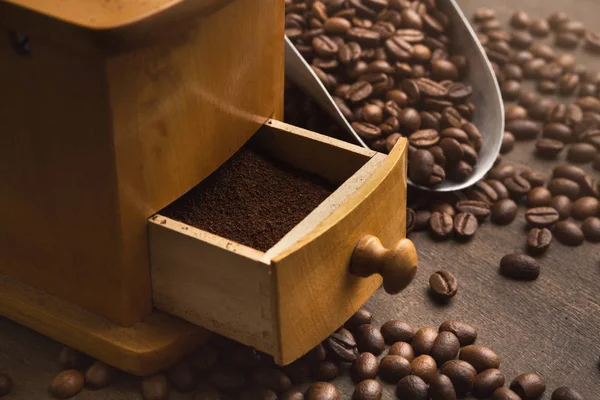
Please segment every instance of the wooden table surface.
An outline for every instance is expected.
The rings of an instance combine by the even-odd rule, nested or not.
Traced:
[[[501,277],[497,272],[500,258],[506,253],[524,250],[525,229],[522,208],[519,216],[509,227],[499,227],[486,222],[470,243],[460,244],[454,241],[433,242],[426,233],[412,234],[420,256],[420,270],[413,284],[404,292],[392,298],[380,289],[366,305],[378,325],[391,318],[403,319],[417,327],[435,326],[450,318],[463,320],[478,328],[479,334],[478,343],[491,347],[502,357],[501,368],[510,382],[517,374],[533,371],[542,375],[549,387],[542,399],[548,399],[555,388],[566,385],[575,388],[588,400],[600,399],[600,368],[598,364],[600,353],[600,246],[587,243],[575,249],[554,242],[546,255],[540,258],[542,268],[540,278],[533,282],[516,282]],[[13,393],[4,398],[34,400],[47,398],[47,387],[59,369],[57,359],[61,345],[30,330],[0,318],[0,371],[9,373],[16,384]],[[592,0],[507,0],[497,1],[459,0],[469,18],[476,6],[493,5],[503,23],[515,7],[521,7],[537,18],[559,9],[566,10],[572,17],[584,21],[591,30],[600,31],[600,2]],[[439,269],[447,269],[455,273],[460,283],[459,293],[449,304],[441,306],[432,301],[427,293],[429,275]],[[139,378],[121,377],[112,387],[98,391],[85,390],[74,399],[98,399],[115,400],[139,398]],[[531,154],[533,143],[520,144],[507,158],[528,165],[549,175],[553,163],[534,159]],[[347,376],[335,381],[345,400],[351,396],[354,386]],[[578,51],[578,59],[600,70],[600,57],[590,57]],[[394,399],[393,385],[385,385],[384,399]],[[191,399],[193,395],[173,393],[171,399]],[[594,172],[596,178],[600,180],[600,173]]]

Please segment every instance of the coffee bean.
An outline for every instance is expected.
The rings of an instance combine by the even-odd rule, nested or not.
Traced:
[[[449,320],[442,323],[439,328],[440,333],[445,331],[453,333],[457,338],[461,346],[465,346],[474,343],[477,337],[477,333],[475,329],[471,326],[463,322],[458,321],[454,320]]]
[[[343,362],[351,362],[355,360],[358,354],[357,344],[352,334],[346,329],[342,328],[335,332],[324,342],[329,350],[334,359]]]
[[[431,351],[431,355],[435,360],[440,365],[449,360],[454,359],[458,355],[460,344],[458,339],[452,332],[446,331],[440,331],[432,347]]]
[[[561,195],[553,196],[550,206],[558,212],[560,220],[563,220],[569,217],[571,212],[572,204],[570,200],[567,196]]]
[[[495,223],[501,225],[506,225],[511,223],[515,218],[517,214],[518,210],[517,204],[511,199],[503,199],[495,203],[491,210],[491,220]]]
[[[543,121],[547,120],[549,114],[552,109],[555,105],[555,102],[549,98],[542,98],[531,106],[528,110],[528,113],[531,118],[538,121]]]
[[[422,231],[428,229],[429,225],[429,221],[431,214],[431,212],[427,210],[420,210],[416,212],[415,221],[414,231]]]
[[[600,201],[594,197],[589,196],[585,196],[580,198],[573,203],[572,213],[571,214],[574,218],[579,220],[583,220],[589,217],[597,215],[600,210]]]
[[[495,390],[492,396],[492,400],[522,400],[521,397],[514,392],[508,388],[504,387]]]
[[[449,162],[454,164],[458,162],[462,159],[464,155],[464,151],[459,142],[455,139],[446,137],[440,141],[439,145],[443,151],[446,158]]]
[[[526,373],[518,376],[512,381],[510,385],[510,389],[518,395],[524,400],[531,400],[536,399],[544,393],[546,386],[544,382],[540,376],[534,373]]]
[[[554,235],[558,241],[564,244],[571,246],[578,246],[582,244],[584,240],[584,235],[582,230],[575,224],[569,221],[561,221],[556,223],[554,227]]]
[[[69,369],[71,370],[65,370],[58,374],[52,381],[49,388],[49,392],[56,398],[64,399],[72,397],[79,393],[83,389],[84,383],[84,376],[77,370]]]
[[[566,195],[569,199],[574,200],[579,196],[580,192],[580,187],[576,182],[566,178],[554,178],[550,180],[547,187],[554,196],[561,195]]]
[[[339,400],[339,393],[334,385],[327,382],[315,382],[307,389],[304,396],[305,400]]]
[[[533,228],[528,232],[527,239],[527,249],[531,254],[538,255],[546,251],[551,243],[552,239],[552,235],[549,229],[545,228]]]
[[[579,42],[579,38],[576,34],[569,32],[559,32],[555,37],[554,44],[558,47],[568,49],[573,49],[578,46]]]
[[[411,343],[414,350],[415,354],[419,355],[424,354],[430,354],[433,344],[438,335],[438,331],[434,328],[430,327],[425,327],[420,329],[416,332],[414,337]]]
[[[537,85],[537,89],[540,93],[548,95],[554,94],[558,91],[559,85],[553,81],[544,79],[545,80],[540,80]]]
[[[492,168],[488,174],[488,178],[502,181],[507,178],[513,177],[517,174],[517,170],[513,165],[509,164],[502,164],[502,165]]]
[[[543,133],[543,137],[545,138],[557,140],[563,143],[567,143],[573,140],[573,134],[571,129],[566,125],[562,123],[555,122],[548,124],[544,127]]]
[[[344,327],[352,331],[361,325],[366,324],[370,324],[372,321],[372,316],[370,312],[363,308],[361,308],[354,314],[348,319],[344,325]]]
[[[459,82],[455,82],[448,87],[448,91],[447,95],[451,100],[456,101],[461,101],[466,99],[472,94],[473,90],[472,86]],[[470,115],[467,116],[463,115],[466,118],[470,119]]]
[[[383,337],[380,331],[375,327],[369,324],[365,324],[360,326],[356,328],[354,335],[359,351],[364,352],[370,352],[375,355],[379,355],[385,348],[385,342]]]
[[[428,150],[419,149],[413,153],[410,157],[410,161],[409,176],[412,181],[417,184],[427,184],[433,172],[434,165],[435,165],[433,156]]]
[[[8,395],[12,391],[13,385],[12,379],[11,379],[9,375],[2,373],[0,373],[0,397],[2,397]]]
[[[505,129],[511,132],[517,140],[528,140],[535,139],[541,131],[541,127],[539,123],[531,120],[511,120],[506,123]]]
[[[487,369],[494,368],[498,368],[500,364],[500,359],[496,353],[487,347],[476,345],[469,345],[462,349],[459,354],[459,359],[467,362],[473,366],[477,372],[481,372]],[[503,260],[508,259],[504,262],[508,262],[510,258],[515,259],[511,256],[504,256]],[[523,260],[519,260],[519,264],[522,264]],[[527,256],[521,256],[527,258],[531,258]]]
[[[514,80],[506,80],[500,84],[500,88],[502,96],[505,101],[513,101],[517,99],[520,93],[521,89],[521,85],[518,81]]]
[[[312,366],[311,371],[311,375],[313,378],[313,380],[320,381],[325,381],[327,382],[332,380],[339,376],[340,370],[338,364],[332,361],[326,360]]]
[[[438,374],[430,383],[429,388],[429,393],[432,400],[456,400],[457,396],[453,385],[451,380],[447,376],[442,374]]]
[[[494,9],[481,7],[476,9],[472,19],[476,22],[482,22],[495,19],[495,17],[496,13]]]
[[[577,88],[579,86],[580,80],[579,76],[573,73],[566,73],[560,78],[559,83],[559,90],[560,94],[567,96],[572,94]]]
[[[436,272],[430,276],[429,280],[430,288],[433,294],[437,297],[443,299],[447,299],[452,297],[457,294],[458,287],[458,283],[454,275],[448,271],[442,270]],[[475,217],[472,217],[474,222],[476,223]]]
[[[526,195],[531,188],[531,186],[527,180],[519,175],[509,177],[503,180],[503,182],[510,194],[513,199],[517,200]]]
[[[552,394],[551,400],[584,400],[583,396],[581,396],[578,392],[573,389],[566,387],[560,387],[555,390]]]
[[[399,398],[407,400],[429,400],[429,389],[427,384],[419,377],[415,375],[408,375],[399,381],[396,388],[396,392]]]
[[[429,222],[430,228],[430,232],[435,236],[439,238],[444,238],[449,237],[452,233],[454,226],[453,219],[451,215],[445,212],[438,212],[436,211],[431,214]]]
[[[517,105],[507,105],[505,109],[505,120],[508,121],[519,120],[523,120],[527,118],[527,111],[524,107]]]
[[[531,20],[528,14],[524,11],[515,11],[510,18],[509,22],[511,26],[517,29],[524,29],[528,28],[531,23]]]
[[[511,132],[505,131],[504,133],[500,151],[501,154],[505,154],[508,153],[513,150],[515,143],[515,138],[513,134]]]
[[[146,400],[163,400],[168,398],[170,389],[165,375],[159,374],[153,376],[147,377],[143,379],[141,385],[141,389],[142,397]],[[67,397],[73,396],[73,394]],[[57,395],[53,393],[55,396]],[[83,387],[83,381],[82,384]]]
[[[320,35],[312,38],[312,44],[315,51],[320,57],[326,58],[330,58],[336,56],[338,52],[339,48],[336,42],[329,37],[325,35]]]
[[[354,391],[352,396],[352,400],[380,400],[382,397],[382,388],[380,383],[373,379],[369,379],[361,382],[357,385]]]
[[[573,143],[569,148],[567,154],[567,159],[574,163],[587,163],[593,160],[594,156],[598,153],[596,147],[591,144],[587,143]]]
[[[429,355],[424,354],[415,358],[410,364],[410,370],[412,374],[417,376],[421,378],[424,382],[428,383],[436,376],[437,372],[437,365],[434,359]]]
[[[586,176],[586,177],[580,184],[581,191],[581,195],[588,196],[592,196],[600,199],[600,187],[598,183],[595,179],[590,176]]]
[[[596,32],[587,32],[585,35],[585,47],[589,50],[596,53],[600,52],[600,35]]]
[[[483,201],[489,205],[493,205],[498,199],[498,195],[494,189],[490,185],[484,181],[478,181],[467,191],[467,195],[469,199]],[[493,210],[492,213],[493,216]]]
[[[418,148],[427,148],[437,144],[440,139],[439,134],[436,130],[430,129],[424,130],[419,130],[413,133],[409,137],[409,143]]]
[[[498,201],[499,200],[506,199],[510,198],[508,190],[505,185],[501,182],[497,180],[492,179],[488,179],[484,181],[484,182],[488,185],[496,192]]]
[[[346,100],[356,103],[363,101],[371,95],[373,91],[373,86],[369,82],[363,81],[358,81],[352,84],[346,93]]]
[[[456,209],[461,213],[468,213],[474,215],[480,223],[485,220],[491,213],[490,206],[486,203],[481,201],[473,200],[461,200],[456,205]],[[456,224],[455,227],[456,230]]]
[[[552,199],[552,195],[549,190],[543,187],[536,187],[529,191],[527,198],[527,202],[530,207],[538,207],[549,206]]]
[[[540,267],[536,260],[524,254],[509,254],[502,257],[500,264],[500,273],[507,277],[519,280],[536,280],[540,272]],[[493,368],[497,368],[497,365],[490,365],[482,369]],[[481,368],[477,368],[475,369],[481,370]]]
[[[591,217],[586,218],[583,223],[581,227],[583,233],[586,239],[591,242],[600,242],[600,219],[592,216]]]
[[[560,217],[557,211],[551,207],[537,207],[527,210],[525,217],[529,225],[540,228],[543,227],[547,227],[551,226],[558,221]]]
[[[536,37],[543,38],[547,36],[549,34],[550,30],[550,26],[548,22],[546,20],[542,19],[538,19],[531,21],[531,22],[529,26],[529,31],[532,35]]]
[[[478,224],[477,219],[474,214],[468,213],[458,213],[454,219],[454,230],[459,237],[464,238],[469,238],[473,236],[476,232],[478,228]]]
[[[401,379],[411,373],[411,364],[408,360],[401,356],[395,355],[387,355],[382,358],[379,367],[379,373],[382,379],[390,383],[397,383]]]
[[[387,344],[392,344],[398,342],[409,342],[413,339],[414,335],[414,330],[412,326],[403,321],[399,320],[390,320],[383,324],[381,328],[381,332]]]
[[[351,28],[351,23],[347,19],[339,17],[333,17],[325,20],[323,27],[326,33],[337,35],[338,34],[344,34],[347,30]]]
[[[463,396],[471,392],[477,372],[473,366],[466,361],[458,360],[450,360],[443,364],[440,370],[441,374],[446,375],[451,380],[456,392],[457,396]]]
[[[500,370],[492,368],[483,371],[477,375],[474,381],[473,390],[473,395],[479,398],[487,398],[491,397],[495,390],[499,388],[504,386],[505,380],[505,376]]]
[[[555,159],[565,147],[564,143],[558,140],[552,139],[547,137],[539,139],[536,143],[536,151],[539,156],[546,159]]]
[[[410,362],[414,359],[415,356],[413,347],[409,343],[403,342],[395,342],[390,348],[388,355],[397,355],[402,357],[406,359]]]
[[[379,362],[376,356],[371,353],[367,352],[362,352],[356,359],[352,364],[350,373],[352,378],[355,382],[360,382],[366,379],[374,379],[379,371]]]

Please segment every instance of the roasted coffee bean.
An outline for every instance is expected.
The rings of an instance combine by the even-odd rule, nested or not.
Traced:
[[[469,143],[469,137],[465,131],[461,129],[455,128],[445,128],[447,129],[443,129],[440,133],[440,137],[443,138],[452,138],[456,140],[461,143]]]
[[[546,251],[550,245],[552,240],[552,234],[550,230],[546,228],[533,228],[528,232],[527,239],[527,248],[530,253],[536,255],[540,254]]]
[[[523,64],[523,73],[525,78],[532,79],[537,79],[539,76],[539,71],[546,63],[545,59],[539,58],[533,58]],[[534,99],[538,99],[538,95],[533,92],[523,92],[522,95],[519,99],[519,104],[527,108],[528,108],[534,103]]]
[[[381,136],[381,129],[376,125],[370,123],[364,122],[352,122],[351,125],[355,132],[363,139],[369,141],[373,141],[379,139]]]
[[[2,373],[0,373],[0,397],[2,397],[8,395],[12,390],[13,386],[13,382],[9,375]]]
[[[454,320],[449,320],[442,323],[439,328],[440,334],[443,332],[451,332],[458,339],[460,346],[465,346],[474,343],[477,337],[477,333],[475,329],[471,326],[463,322],[458,321]]]
[[[580,83],[580,79],[578,75],[573,73],[566,73],[560,78],[559,83],[559,92],[563,95],[570,95],[576,90]]]
[[[560,220],[564,220],[570,216],[572,208],[572,204],[570,200],[567,196],[562,195],[558,195],[553,197],[551,201],[550,206],[556,210],[559,214]]]
[[[180,362],[167,370],[166,376],[169,383],[172,388],[179,392],[186,393],[190,392],[196,389],[198,385],[195,374],[190,365],[186,362]],[[86,372],[86,385],[88,382],[88,375]]]
[[[417,376],[427,383],[428,383],[436,376],[437,372],[437,365],[434,359],[428,355],[424,354],[415,358],[410,364],[410,371],[412,374]]]
[[[436,144],[440,141],[439,133],[435,130],[431,129],[426,129],[424,130],[419,130],[413,133],[409,136],[409,140],[410,144],[417,148],[428,148]]]
[[[557,92],[559,88],[558,84],[553,81],[544,79],[545,80],[540,80],[537,85],[537,89],[540,93],[548,95],[554,94]]]
[[[552,178],[565,178],[575,182],[580,183],[584,181],[587,174],[583,169],[577,166],[564,164],[566,165],[560,165],[554,168]]]
[[[485,220],[491,213],[489,205],[482,201],[472,200],[463,200],[456,203],[456,209],[461,213],[468,213],[474,215],[480,223]]]
[[[458,163],[447,168],[448,172],[448,175],[450,179],[456,182],[465,182],[472,173],[473,169],[471,165],[464,161],[459,161]]]
[[[563,71],[561,66],[556,63],[546,63],[538,72],[540,80],[546,80],[553,81],[559,79]]]
[[[362,116],[365,121],[374,124],[378,124],[382,122],[383,118],[383,109],[373,104],[364,104],[362,111]]]
[[[319,381],[323,381],[327,382],[332,380],[339,376],[340,370],[338,364],[332,361],[326,360],[312,366],[311,371],[311,375],[313,378],[313,380]]]
[[[516,168],[511,164],[503,164],[493,168],[489,171],[488,176],[489,179],[494,179],[502,181],[510,177],[516,176],[517,172]]]
[[[315,382],[308,388],[304,395],[304,400],[339,400],[339,393],[334,385],[327,382]]]
[[[384,338],[386,343],[390,345],[397,342],[410,342],[413,338],[415,333],[413,327],[405,322],[400,320],[390,320],[383,324],[381,328],[381,333]]]
[[[439,141],[439,145],[443,151],[446,158],[449,162],[454,164],[458,162],[462,159],[464,155],[464,151],[461,146],[459,142],[455,139],[446,137]]]
[[[561,221],[555,224],[553,232],[557,240],[562,243],[571,246],[578,246],[582,244],[584,240],[584,235],[582,230],[577,225],[572,222],[568,221]]]
[[[492,179],[489,179],[485,180],[486,185],[487,184],[496,192],[498,201],[499,200],[506,199],[510,198],[508,190],[505,185],[501,182],[497,180]]]
[[[458,360],[450,360],[443,364],[440,370],[441,374],[446,375],[451,380],[456,392],[457,396],[463,396],[471,392],[477,372],[473,366],[466,361]]]
[[[548,22],[546,20],[542,19],[535,19],[537,20],[532,20],[530,24],[529,25],[529,32],[534,36],[539,38],[543,38],[547,36],[549,34],[550,30],[550,26]]]
[[[524,11],[515,11],[510,18],[509,22],[511,26],[517,29],[524,29],[528,28],[531,23],[531,20],[528,14]]]
[[[495,19],[496,13],[494,9],[481,7],[476,9],[472,19],[476,22],[484,22],[486,21]]]
[[[459,79],[459,74],[458,70],[455,65],[451,62],[447,60],[437,60],[431,63],[431,70],[432,78],[438,81],[449,80],[453,81]]]
[[[505,225],[510,224],[514,220],[516,216],[518,211],[518,207],[516,203],[511,199],[501,199],[492,206],[491,211],[491,220],[495,223],[501,225]]]
[[[600,202],[597,198],[589,196],[585,196],[580,198],[573,203],[573,205],[571,214],[575,219],[582,220],[592,216],[596,216],[600,210]]]
[[[401,356],[395,355],[387,355],[381,359],[379,366],[379,374],[382,378],[384,380],[390,383],[397,383],[401,379],[411,373],[411,364],[408,360]]]
[[[440,238],[444,238],[449,237],[452,233],[454,226],[453,220],[452,216],[447,213],[443,212],[433,212],[430,217],[429,223],[430,231],[435,237]]]
[[[433,294],[437,297],[443,299],[447,299],[452,297],[457,294],[458,287],[458,283],[454,275],[450,272],[445,270],[441,270],[436,272],[430,276],[429,280],[430,288]],[[474,222],[476,223],[475,217],[472,217]]]
[[[415,375],[408,375],[399,381],[396,388],[396,392],[399,398],[407,400],[429,400],[429,388],[426,382],[425,382],[419,377]]]
[[[505,377],[503,373],[498,369],[488,369],[483,371],[477,375],[474,381],[473,390],[473,396],[480,398],[487,398],[491,397],[495,390],[499,388],[504,386],[505,381]]]
[[[337,35],[343,35],[347,30],[351,28],[351,23],[346,18],[338,17],[333,17],[325,20],[323,27],[326,33]]]
[[[365,324],[370,324],[372,321],[372,314],[364,308],[361,308],[354,314],[348,319],[343,326],[351,331],[355,329],[359,326]]]
[[[518,120],[523,120],[527,118],[527,111],[524,107],[517,105],[507,105],[505,111],[505,120],[507,121]]]
[[[561,142],[566,143],[573,141],[573,134],[571,129],[566,124],[556,122],[548,124],[544,127],[543,133],[543,137],[545,138],[557,140]]]
[[[600,242],[600,219],[595,217],[589,216],[591,217],[586,218],[583,223],[581,227],[583,234],[584,232],[585,239],[591,242]]]
[[[581,191],[581,195],[590,196],[597,197],[595,198],[600,198],[600,186],[596,180],[590,176],[586,176],[586,177],[580,184]]]
[[[465,238],[469,238],[473,236],[476,232],[478,228],[478,224],[477,219],[474,214],[468,213],[458,213],[454,219],[454,230],[459,237]]]
[[[528,113],[531,118],[538,121],[543,121],[547,120],[549,114],[552,109],[555,105],[554,101],[548,98],[542,98],[531,106],[528,110]]]
[[[515,143],[515,138],[513,134],[511,132],[505,131],[504,133],[500,151],[501,154],[504,154],[508,153],[513,150]]]
[[[558,213],[554,208],[546,206],[541,207],[537,207],[528,209],[525,215],[525,218],[529,225],[540,228],[545,227],[549,227],[558,221],[559,221],[560,217]]]
[[[432,347],[431,351],[431,355],[440,366],[445,362],[455,358],[458,354],[460,345],[458,338],[451,332],[447,331],[440,331]]]
[[[530,189],[531,191],[531,186],[527,180],[519,175],[509,177],[503,180],[503,182],[510,194],[513,199],[517,200],[521,198],[527,194]]]
[[[513,80],[506,80],[500,84],[500,88],[502,96],[505,101],[513,101],[517,99],[520,93],[521,89],[521,85],[519,81]]]
[[[64,399],[72,397],[79,393],[83,389],[84,383],[84,376],[77,370],[69,369],[71,370],[65,370],[58,374],[52,381],[49,388],[49,392],[56,398]]]
[[[588,96],[584,97],[580,97],[576,100],[576,104],[585,112],[585,111],[589,111],[597,113],[600,113],[600,99],[597,98],[592,96]]]
[[[165,375],[159,374],[153,376],[147,377],[142,380],[141,386],[141,390],[142,396],[144,400],[164,400],[168,398],[170,389]],[[73,394],[67,397],[73,396]],[[82,384],[83,387],[83,381]]]
[[[328,337],[325,343],[330,352],[329,352],[336,360],[344,362],[351,362],[355,360],[358,354],[357,344],[352,334],[347,329],[341,328]]]
[[[438,374],[430,383],[429,388],[429,394],[432,400],[456,400],[457,396],[453,385],[451,380],[447,376],[442,374]]]
[[[413,153],[410,157],[410,161],[409,176],[412,181],[417,184],[427,184],[433,172],[433,169],[435,164],[433,156],[428,150],[419,149]]]
[[[345,98],[349,101],[356,103],[363,101],[371,95],[373,91],[373,86],[369,82],[363,81],[358,81],[351,85],[346,94]]]
[[[498,199],[498,195],[494,189],[488,184],[484,181],[478,181],[467,191],[467,195],[469,199],[483,201],[489,205],[493,205]]]
[[[579,38],[576,34],[569,32],[561,32],[556,34],[555,38],[554,43],[557,47],[568,49],[573,49],[578,46],[579,42]]]
[[[369,324],[365,324],[360,326],[356,328],[354,335],[359,351],[364,352],[370,352],[375,355],[379,355],[385,348],[385,342],[380,330],[373,326]]]
[[[552,394],[551,400],[584,400],[583,396],[573,389],[566,387],[560,387],[555,390]]]
[[[566,195],[569,199],[574,200],[578,197],[581,191],[579,186],[576,182],[566,178],[562,178],[554,178],[550,180],[547,186],[551,193],[555,196],[560,195]]]
[[[425,230],[429,228],[429,222],[431,214],[431,212],[427,210],[420,210],[416,212],[414,231],[421,231]]]
[[[379,361],[376,356],[371,353],[367,352],[362,352],[356,359],[352,364],[350,374],[352,378],[355,382],[360,382],[366,379],[373,379],[376,377],[379,370]]]
[[[391,346],[389,350],[388,355],[397,355],[402,357],[406,359],[410,362],[414,359],[415,356],[413,347],[409,343],[405,342],[396,342]]]
[[[508,388],[504,387],[495,390],[492,396],[492,400],[522,400],[521,397],[514,392]]]
[[[356,62],[360,60],[362,50],[360,46],[357,42],[349,42],[339,47],[338,54],[338,58],[339,62],[345,65],[349,65]]]
[[[569,148],[567,154],[567,159],[573,163],[587,163],[593,160],[594,156],[597,154],[597,150],[595,146],[591,144],[587,143],[573,143]]]
[[[352,396],[352,400],[380,400],[382,397],[382,389],[381,384],[377,381],[373,379],[369,379],[361,382],[357,385],[354,391]]]
[[[500,364],[500,359],[496,353],[487,347],[476,345],[469,345],[462,349],[459,354],[459,359],[467,362],[473,366],[477,372],[481,372],[487,369],[494,368],[498,368]],[[515,257],[512,256],[506,256],[502,258],[508,262]],[[521,263],[525,260],[520,260],[519,263]],[[521,256],[524,257],[531,258],[527,256]],[[532,258],[529,262],[532,260],[535,262]]]
[[[536,280],[540,272],[540,267],[536,260],[524,254],[509,254],[502,257],[500,264],[500,273],[507,277],[519,280]],[[484,351],[479,348],[474,350],[470,349],[465,353],[466,361],[470,362],[479,372],[485,369],[492,368],[498,368],[499,360],[494,352],[488,353],[488,349]],[[459,357],[463,360],[463,355]],[[477,365],[473,364],[471,361],[475,362]],[[498,365],[495,363],[497,358]],[[466,349],[465,347],[461,353]]]
[[[518,376],[512,381],[510,385],[510,389],[518,395],[524,400],[531,400],[536,399],[542,395],[545,392],[546,386],[544,382],[540,376],[534,373],[526,373]]]
[[[463,100],[467,98],[472,94],[473,90],[472,86],[459,82],[455,82],[448,87],[448,91],[447,95],[451,100],[455,101],[459,101]],[[457,104],[457,108],[459,107]],[[470,115],[467,116],[470,117]]]
[[[555,139],[545,137],[540,139],[536,143],[536,151],[539,156],[546,159],[554,159],[558,156],[565,146],[563,142]]]
[[[331,58],[337,55],[339,48],[336,42],[329,37],[325,35],[320,35],[312,38],[312,44],[315,51],[320,57],[326,58]]]
[[[527,198],[527,202],[530,207],[537,207],[550,206],[551,201],[552,199],[552,195],[549,190],[543,187],[536,187],[529,191]]]
[[[600,35],[596,32],[587,32],[585,35],[585,43],[586,49],[596,53],[600,52]]]
[[[453,217],[456,215],[454,208],[451,204],[444,202],[435,202],[430,205],[431,212],[435,212],[446,213]]]
[[[433,344],[438,335],[438,331],[434,328],[430,327],[425,327],[420,329],[416,332],[414,337],[411,343],[414,350],[415,354],[419,355],[424,354],[430,354]]]
[[[541,127],[539,123],[529,120],[511,120],[506,123],[505,129],[511,132],[517,140],[528,140],[535,139],[541,131]]]

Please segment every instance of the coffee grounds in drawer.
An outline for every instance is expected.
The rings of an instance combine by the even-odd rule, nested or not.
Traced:
[[[162,210],[160,214],[261,251],[268,250],[333,192],[335,188],[321,177],[297,169],[247,146],[239,151],[229,160],[202,182],[176,201]]]

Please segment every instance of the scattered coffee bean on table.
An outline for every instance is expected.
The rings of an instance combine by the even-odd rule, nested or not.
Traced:
[[[477,337],[477,332],[475,328],[468,324],[460,321],[454,320],[447,320],[442,323],[439,328],[439,332],[447,331],[453,333],[457,338],[459,340],[460,346],[464,346],[472,344],[476,341]]]
[[[360,382],[366,379],[375,379],[379,371],[379,361],[376,356],[371,353],[367,352],[362,352],[356,359],[352,364],[351,371],[351,378],[356,382]]]
[[[377,381],[373,379],[368,379],[359,383],[356,387],[354,391],[352,396],[352,400],[380,400],[382,397],[382,389],[381,384]]]
[[[379,374],[384,381],[391,383],[397,383],[401,379],[411,373],[411,364],[408,360],[401,356],[397,355],[387,355],[381,359],[379,366]]]
[[[537,261],[533,258],[523,254],[509,254],[502,257],[500,264],[500,273],[505,276],[519,280],[534,280],[538,278],[540,271],[540,267]]]
[[[399,320],[390,320],[383,324],[380,330],[384,338],[386,343],[391,345],[397,342],[409,342],[413,339],[415,332],[413,327],[407,323],[403,321]]]
[[[552,394],[551,400],[584,400],[583,396],[581,396],[578,392],[571,388],[567,387],[560,387],[555,390]]]
[[[333,192],[334,187],[323,179],[294,168],[249,147],[244,147],[211,175],[182,197],[161,211],[162,215],[262,251],[268,250]]]
[[[510,389],[520,396],[524,400],[531,400],[536,399],[542,395],[546,391],[546,386],[542,378],[538,375],[534,373],[526,373],[518,376],[512,381],[510,385]]]
[[[534,255],[538,255],[546,251],[549,247],[552,241],[552,234],[550,230],[546,228],[532,228],[529,232],[527,236],[527,248],[530,253]]]
[[[448,299],[455,296],[457,292],[458,288],[458,282],[455,277],[451,272],[444,270],[440,270],[431,275],[429,279],[429,282],[432,293],[437,297],[444,299]]]
[[[570,221],[560,221],[555,224],[553,231],[554,237],[560,242],[566,245],[571,246],[578,246],[582,244],[584,240],[584,234],[581,228],[574,223]]]
[[[106,364],[100,361],[96,361],[88,368],[85,374],[85,385],[94,389],[100,389],[108,386],[111,384],[113,377],[115,373],[114,369]]]
[[[58,374],[52,381],[49,388],[49,392],[55,397],[61,399],[66,399],[74,396],[82,390],[84,386],[84,377],[79,371],[71,369],[72,370],[65,370]]]
[[[508,388],[507,387],[503,387],[495,390],[492,396],[492,400],[523,400],[520,396]]]
[[[309,387],[305,393],[305,400],[339,400],[339,392],[333,384],[326,382],[315,382]]]

